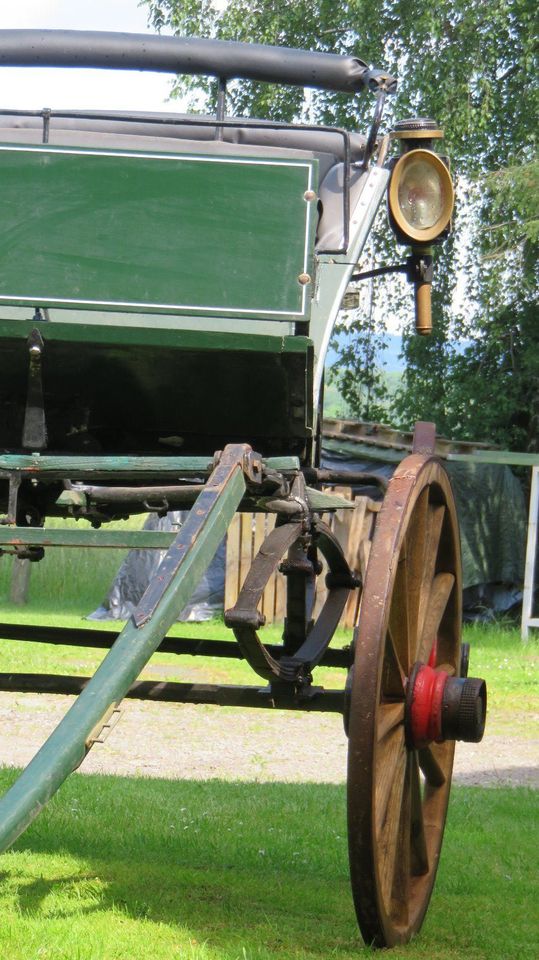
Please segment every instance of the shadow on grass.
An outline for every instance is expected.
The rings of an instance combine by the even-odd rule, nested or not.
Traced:
[[[107,913],[188,930],[195,939],[240,956],[244,943],[252,956],[293,955],[319,957],[356,955],[361,943],[355,923],[347,872],[343,788],[330,785],[226,783],[219,781],[192,782],[89,776],[73,776],[30,828],[3,859],[17,914],[32,917],[44,910],[48,920]],[[5,789],[13,771],[0,772],[0,785]]]
[[[539,789],[539,766],[531,762],[526,765],[492,767],[484,771],[460,772],[453,776],[453,786],[486,786],[490,788],[509,787],[515,788],[519,787],[530,788],[535,790]]]

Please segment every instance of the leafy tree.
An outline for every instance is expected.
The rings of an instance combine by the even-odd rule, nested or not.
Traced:
[[[383,370],[379,359],[385,347],[384,337],[375,320],[376,294],[376,286],[371,282],[369,286],[368,299],[368,306],[361,312],[360,319],[356,318],[357,310],[345,315],[332,340],[332,346],[337,352],[340,362],[329,370],[329,383],[336,383],[347,407],[347,414],[369,421],[382,421],[387,418],[388,398],[389,394]]]
[[[417,0],[289,0],[228,0],[226,6],[214,0],[145,0],[155,28],[170,27],[179,34],[209,36],[355,54],[399,76],[399,90],[388,110],[388,119],[420,114],[434,116],[444,127],[456,174],[460,204],[457,208],[455,241],[438,257],[434,291],[435,334],[430,340],[420,339],[405,330],[403,347],[408,367],[392,413],[405,426],[418,417],[435,419],[444,433],[537,448],[537,406],[537,340],[532,319],[537,287],[537,250],[539,243],[538,164],[536,148],[537,86],[536,4],[530,0],[490,0],[485,5],[464,0],[438,0],[433,5]],[[363,129],[372,109],[372,99],[314,91],[305,99],[301,89],[284,89],[258,83],[238,82],[229,85],[232,112],[287,120],[300,119]],[[352,376],[364,374],[374,338],[358,325],[363,350],[347,346],[342,353],[343,377],[352,392]],[[200,106],[200,79],[178,78],[174,92],[192,95]],[[202,84],[205,105],[211,104],[216,90],[211,81]],[[471,342],[462,354],[452,345],[455,334]],[[453,293],[456,279],[462,277],[460,305]],[[400,259],[403,251],[386,247],[386,255]]]
[[[483,433],[501,445],[521,449],[527,446],[537,450],[538,426],[536,418],[539,412],[539,337],[535,305],[529,302],[520,302],[494,312],[490,324],[490,338],[484,342],[475,339],[462,355],[453,357],[451,387],[453,408],[452,417],[463,439],[471,439],[477,435],[477,423],[481,424]]]

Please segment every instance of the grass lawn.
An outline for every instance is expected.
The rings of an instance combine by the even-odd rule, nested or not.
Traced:
[[[354,919],[347,869],[344,787],[326,784],[304,784],[200,782],[76,775],[70,778],[26,833],[0,861],[0,960],[270,960],[345,960],[373,954],[362,946]],[[438,882],[424,928],[417,942],[390,952],[391,960],[536,960],[538,932],[537,832],[539,795],[527,789],[488,789],[454,788]],[[519,736],[532,736],[530,720],[538,711],[536,674],[539,652],[537,640],[523,646],[515,629],[475,627],[465,631],[472,644],[472,674],[486,677],[490,691],[489,728]],[[89,626],[80,615],[98,606],[118,565],[118,553],[111,551],[103,562],[85,552],[83,574],[73,562],[75,552],[61,551],[55,566],[33,570],[31,604],[23,610],[3,604],[2,620]],[[1,641],[0,669],[91,674],[104,654],[101,650]],[[157,654],[152,660],[167,678],[198,679],[202,667],[209,682],[255,682],[245,663]],[[223,624],[179,625],[173,631],[184,635],[225,636]],[[339,671],[321,670],[316,680],[332,687],[343,681]],[[4,791],[16,777],[16,770],[0,769],[0,791]],[[277,640],[278,630],[267,629],[268,640]],[[53,614],[61,602],[62,616]]]
[[[287,960],[309,958],[343,960],[372,953],[361,945],[355,925],[347,874],[343,787],[330,785],[185,782],[74,775],[38,819],[0,863],[0,956],[5,960],[167,960],[178,957],[194,960]],[[536,870],[538,796],[530,790],[455,789],[435,896],[420,938],[407,947],[393,950],[391,958],[535,960],[539,893]],[[14,777],[14,771],[2,771],[0,782],[4,789]]]

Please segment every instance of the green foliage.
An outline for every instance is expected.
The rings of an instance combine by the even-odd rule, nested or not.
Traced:
[[[454,356],[451,365],[452,416],[451,424],[463,439],[472,439],[478,435],[486,436],[503,447],[514,449],[537,449],[539,434],[537,418],[539,413],[539,330],[537,326],[536,304],[529,302],[518,302],[494,312],[489,321],[489,337],[484,340],[476,336],[463,354]]]
[[[535,4],[529,0],[490,0],[488,5],[471,4],[466,0],[438,0],[434,5],[415,0],[345,0],[337,5],[331,0],[230,0],[225,5],[209,0],[146,0],[150,21],[157,30],[169,26],[177,33],[282,45],[361,56],[364,60],[382,65],[400,77],[394,112],[400,116],[419,113],[435,116],[447,129],[453,157],[462,174],[504,168],[517,153],[523,160],[533,158],[535,146],[536,66],[537,51],[534,41]],[[235,88],[232,104],[243,112],[267,114],[283,118],[281,111],[301,113],[303,96],[258,83],[241,83]],[[372,105],[362,96],[355,98],[318,92],[311,107],[318,121],[357,123],[358,110],[367,115]],[[178,90],[185,90],[185,80],[180,80]]]
[[[379,359],[385,346],[384,339],[374,320],[374,288],[371,284],[370,305],[366,316],[362,317],[359,323],[356,319],[349,327],[337,326],[337,334],[332,341],[332,346],[336,349],[339,361],[329,372],[328,378],[330,383],[336,384],[352,416],[371,422],[384,421],[387,417],[387,403],[389,395],[385,378]]]
[[[537,253],[539,245],[539,160],[536,159],[498,169],[487,176],[486,181],[495,221],[490,229],[492,236],[490,240],[490,258],[502,258],[509,252],[522,247],[523,253],[524,280],[532,286],[537,265]]]
[[[399,90],[388,109],[387,121],[411,115],[434,116],[443,126],[457,179],[456,243],[436,260],[434,316],[438,331],[429,345],[404,332],[404,353],[409,366],[392,413],[402,426],[409,426],[418,415],[437,420],[438,428],[457,437],[470,437],[533,449],[539,446],[536,411],[523,423],[522,408],[531,396],[526,377],[537,383],[537,341],[528,317],[537,291],[537,250],[539,243],[539,169],[536,140],[538,54],[535,39],[536,4],[531,0],[490,0],[486,5],[465,0],[438,0],[434,5],[415,0],[294,0],[229,0],[226,5],[210,0],[145,0],[154,27],[172,27],[176,33],[269,43],[356,55],[399,76]],[[288,120],[300,119],[364,129],[373,106],[370,97],[316,92],[303,99],[303,92],[256,83],[231,83],[230,104],[233,112]],[[378,402],[379,374],[372,369],[373,333],[363,320],[353,328],[361,340],[341,353],[343,373],[337,374],[358,416]],[[213,84],[179,78],[175,93],[202,91],[211,107]],[[378,253],[395,259],[403,254],[387,241],[378,242]],[[456,354],[450,344],[456,335],[472,341],[465,353]],[[460,306],[452,294],[458,276],[465,278],[460,288]],[[353,377],[368,377],[362,389],[353,385]],[[500,379],[496,388],[491,389],[497,370]],[[395,283],[391,295],[400,304]]]

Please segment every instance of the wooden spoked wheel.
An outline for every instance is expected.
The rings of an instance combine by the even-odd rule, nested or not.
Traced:
[[[437,460],[414,454],[403,461],[392,478],[376,526],[368,563],[355,640],[355,657],[350,697],[348,777],[349,850],[352,888],[359,925],[365,941],[383,947],[406,942],[420,929],[434,884],[444,830],[454,754],[454,741],[415,743],[410,728],[410,676],[423,663],[454,676],[458,675],[460,659],[461,589],[460,549],[456,511],[447,475]]]

